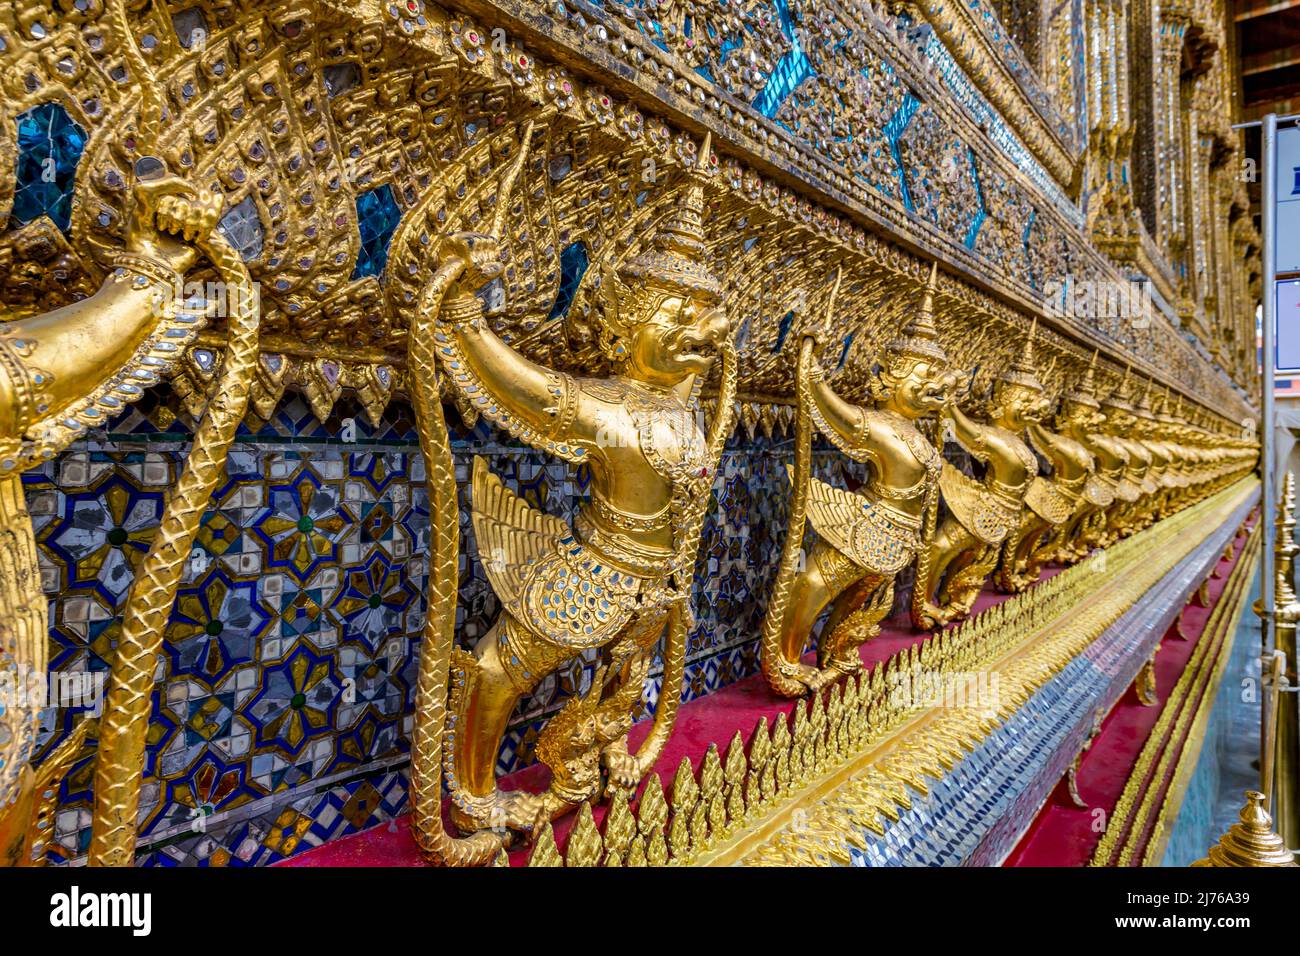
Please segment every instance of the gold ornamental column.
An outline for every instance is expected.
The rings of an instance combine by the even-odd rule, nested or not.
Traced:
[[[1277,704],[1271,718],[1273,725],[1273,781],[1268,805],[1280,835],[1289,849],[1300,847],[1300,706],[1297,693],[1289,689],[1297,687],[1297,626],[1300,622],[1300,603],[1293,587],[1294,557],[1298,549],[1293,536],[1295,524],[1295,477],[1288,471],[1284,478],[1277,519],[1278,532],[1275,550],[1277,564],[1276,581],[1275,649],[1286,657],[1282,693],[1276,694]]]

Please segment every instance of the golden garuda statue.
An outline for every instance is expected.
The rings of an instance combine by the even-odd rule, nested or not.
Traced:
[[[1069,519],[1057,528],[1046,543],[1036,548],[1031,563],[1039,566],[1049,563],[1069,564],[1086,556],[1089,550],[1086,542],[1087,530],[1114,501],[1114,488],[1100,473],[1091,438],[1103,420],[1096,395],[1095,378],[1097,355],[1095,350],[1092,359],[1079,383],[1062,397],[1055,425],[1057,434],[1072,450],[1058,458],[1047,454],[1054,467],[1054,476],[1065,484],[1068,492],[1077,481],[1081,486],[1081,494]]]
[[[162,636],[202,517],[225,470],[226,456],[247,407],[259,350],[261,323],[260,299],[245,262],[216,227],[225,199],[220,193],[202,191],[167,173],[166,121],[171,114],[163,87],[136,42],[122,0],[108,4],[119,61],[134,80],[127,95],[89,139],[86,149],[117,158],[127,186],[109,200],[127,228],[77,249],[92,285],[102,279],[96,294],[41,314],[22,306],[6,315],[0,342],[0,560],[0,622],[4,627],[0,674],[33,683],[46,681],[46,603],[39,584],[35,547],[18,477],[22,470],[54,456],[90,427],[102,426],[174,371],[214,309],[205,291],[193,294],[183,279],[202,256],[215,273],[224,303],[224,346],[209,394],[198,397],[191,450],[164,503],[160,523],[135,574],[121,618],[102,715],[95,721],[94,813],[87,862],[91,865],[130,865],[134,856],[147,735]],[[41,863],[59,777],[92,731],[87,719],[35,769],[28,767],[35,726],[31,698],[0,715],[0,862]],[[78,237],[97,177],[77,176],[71,232]],[[52,230],[49,219],[37,219],[23,230]],[[207,177],[208,169],[196,169],[195,179]]]
[[[1149,416],[1144,416],[1141,423],[1142,440],[1153,453],[1153,479],[1159,487],[1151,512],[1153,519],[1158,520],[1168,516],[1178,509],[1181,496],[1187,485],[1187,480],[1180,468],[1181,451],[1173,439],[1172,427],[1176,424],[1167,411],[1170,401],[1167,385],[1158,403],[1152,408]]]
[[[605,378],[577,378],[527,360],[490,329],[478,290],[501,275],[512,230],[509,195],[523,168],[534,130],[530,122],[498,190],[491,234],[455,233],[442,238],[435,271],[409,327],[410,380],[433,505],[429,610],[417,695],[413,759],[414,825],[421,852],[436,863],[481,864],[499,854],[507,831],[526,831],[601,793],[603,762],[612,786],[630,791],[653,766],[671,729],[680,698],[696,551],[718,460],[731,425],[737,365],[720,283],[704,263],[705,171],[712,155],[707,137],[676,204],[645,250],[600,275],[600,346],[615,373]],[[581,504],[574,528],[532,507],[511,491],[477,457],[472,468],[471,519],[477,549],[503,610],[471,654],[453,647],[457,553],[456,491],[435,362],[453,393],[499,429],[570,463],[590,467],[592,496]],[[508,720],[520,697],[579,655],[595,653],[602,662],[588,690],[572,699],[543,729],[535,752],[553,776],[542,794],[499,790],[493,769]],[[629,752],[626,738],[656,644],[665,632],[665,677],[652,731],[636,754]],[[700,386],[719,355],[722,367],[716,414],[706,435],[701,428]],[[440,776],[445,777],[454,825],[468,836],[455,838],[442,826]]]
[[[1034,367],[1033,329],[1015,362],[994,381],[988,423],[972,419],[952,401],[944,408],[958,443],[977,461],[986,466],[983,481],[976,481],[945,462],[939,484],[949,513],[929,543],[927,556],[919,565],[911,605],[913,625],[928,630],[969,615],[986,578],[996,569],[1004,543],[1019,526],[1038,467],[1037,459],[1022,437],[1028,424],[1045,412],[1044,390]],[[1036,493],[1035,500],[1045,510],[1052,510],[1047,495]]]
[[[1026,507],[1019,525],[1005,542],[997,577],[998,586],[1008,592],[1019,592],[1037,582],[1044,566],[1052,561],[1066,562],[1077,558],[1068,544],[1072,527],[1090,505],[1107,506],[1111,500],[1091,477],[1095,467],[1094,457],[1072,433],[1079,434],[1093,425],[1098,406],[1087,389],[1072,391],[1062,396],[1056,418],[1056,430],[1049,429],[1042,421],[1030,421],[1026,428],[1032,446],[1051,466],[1051,477],[1035,476],[1026,495]]]
[[[149,155],[136,161],[132,211],[124,246],[106,256],[107,277],[94,295],[40,315],[6,310],[0,342],[0,673],[7,692],[0,713],[0,865],[27,865],[40,860],[43,838],[36,824],[51,811],[60,775],[79,751],[94,720],[87,718],[38,768],[30,765],[40,710],[45,702],[48,601],[42,590],[34,535],[22,488],[21,471],[53,457],[94,424],[102,425],[174,366],[207,318],[205,303],[182,301],[183,275],[197,262],[199,246],[207,245],[222,205],[219,199],[167,174],[161,161]],[[144,607],[157,605],[164,616],[170,608],[170,593],[142,602],[139,587],[128,604],[128,621],[138,624]],[[107,714],[100,729],[101,747],[115,743],[114,729],[132,714]],[[114,687],[122,677],[120,665],[114,662]],[[229,424],[232,438],[238,415]],[[125,637],[141,633],[137,625]],[[156,660],[150,657],[150,679]],[[26,229],[42,229],[40,221]]]
[[[1073,540],[1073,549],[1076,557],[1084,555],[1094,548],[1103,547],[1108,541],[1108,514],[1118,506],[1136,499],[1137,489],[1123,479],[1128,465],[1128,451],[1106,431],[1107,416],[1102,408],[1102,402],[1097,401],[1091,427],[1074,435],[1094,456],[1096,467],[1092,477],[1102,491],[1097,497],[1109,497],[1108,504],[1088,508],[1076,528]],[[1113,406],[1113,398],[1106,401]]]
[[[942,410],[954,380],[933,319],[938,267],[933,267],[917,313],[882,354],[880,368],[869,385],[875,407],[861,407],[842,400],[826,382],[822,368],[813,359],[814,339],[806,333],[801,343],[797,381],[798,409],[794,488],[780,566],[762,632],[762,669],[773,690],[786,696],[796,696],[861,667],[859,647],[879,632],[879,623],[891,610],[895,576],[912,562],[935,528],[941,456],[917,424]],[[813,426],[848,456],[871,467],[871,477],[858,493],[849,493],[810,476],[810,440]],[[817,618],[832,601],[836,603],[818,642],[818,666],[803,664],[800,659]],[[806,558],[802,546],[806,520],[818,536]],[[837,273],[827,311],[832,313],[841,278]]]
[[[1126,367],[1124,375],[1117,389],[1100,403],[1103,419],[1100,429],[1101,435],[1117,453],[1123,463],[1116,475],[1115,501],[1106,512],[1104,527],[1099,525],[1094,540],[1095,546],[1105,547],[1132,533],[1140,522],[1143,498],[1155,489],[1146,482],[1146,472],[1151,462],[1150,452],[1142,445],[1129,437],[1135,423],[1129,386],[1130,370]]]
[[[1161,514],[1170,485],[1168,480],[1170,455],[1169,449],[1158,439],[1156,431],[1158,423],[1151,397],[1152,381],[1148,379],[1147,383],[1133,405],[1131,417],[1131,428],[1127,437],[1131,445],[1143,452],[1148,462],[1142,476],[1142,498],[1135,509],[1132,530],[1139,530],[1150,526]]]
[[[1219,479],[1224,476],[1218,474],[1215,461],[1219,453],[1216,449],[1217,441],[1197,422],[1198,412],[1184,410],[1182,396],[1178,397],[1172,430],[1178,444],[1180,466],[1186,479],[1186,488],[1181,502],[1184,507],[1203,499],[1220,485]]]

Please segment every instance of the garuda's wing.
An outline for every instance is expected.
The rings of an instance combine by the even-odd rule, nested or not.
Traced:
[[[1033,512],[1052,525],[1061,525],[1073,514],[1074,501],[1061,492],[1054,481],[1035,476],[1031,481],[1026,494],[1025,503]]]
[[[940,476],[940,489],[944,502],[962,526],[984,542],[991,545],[999,544],[1006,536],[1009,530],[1007,516],[1002,508],[998,507],[980,483],[959,471],[945,461]]]
[[[848,492],[810,478],[807,511],[808,520],[816,532],[825,542],[862,567],[881,574],[893,574],[910,562],[920,542],[915,530],[905,528],[889,516],[881,506],[865,495]]]
[[[536,509],[507,489],[481,456],[476,456],[473,463],[471,493],[471,520],[481,561],[497,596],[505,606],[516,604],[528,568],[533,562],[555,551],[559,539],[570,536],[571,531],[563,521]]]
[[[851,538],[854,524],[861,520],[862,509],[865,502],[861,496],[829,485],[815,478],[810,478],[807,507],[808,521],[819,536],[839,551],[851,557],[853,553]]]

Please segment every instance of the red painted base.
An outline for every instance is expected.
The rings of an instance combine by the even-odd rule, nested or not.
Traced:
[[[1159,704],[1145,707],[1131,687],[1107,716],[1099,733],[1081,759],[1075,786],[1087,807],[1078,809],[1069,795],[1064,779],[1038,814],[1025,836],[1003,865],[1010,866],[1084,866],[1089,862],[1150,734],[1205,629],[1212,610],[1222,596],[1229,573],[1241,555],[1247,538],[1240,536],[1233,541],[1233,557],[1215,565],[1220,577],[1209,577],[1209,607],[1201,607],[1195,598],[1183,609],[1181,629],[1186,638],[1180,637],[1177,620],[1165,635],[1156,658],[1156,679]]]

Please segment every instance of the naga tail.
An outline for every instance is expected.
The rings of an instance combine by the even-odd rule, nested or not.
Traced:
[[[772,689],[777,693],[787,697],[801,696],[808,688],[794,676],[793,663],[783,657],[781,636],[792,586],[798,571],[806,524],[809,482],[811,475],[811,441],[812,437],[810,371],[814,341],[806,336],[800,346],[796,378],[796,426],[793,483],[786,533],[775,582],[763,625],[761,645],[761,665],[763,673]]]
[[[453,460],[443,408],[438,391],[434,329],[447,290],[461,266],[457,263],[439,269],[411,321],[409,332],[407,381],[416,419],[430,505],[429,586],[423,643],[418,674],[412,742],[411,784],[413,832],[422,855],[433,864],[456,866],[485,865],[502,851],[502,841],[486,830],[461,839],[448,834],[442,819],[442,771],[450,663],[453,651],[457,584],[458,540],[458,502]]]
[[[88,862],[94,866],[129,866],[133,862],[146,741],[157,660],[165,626],[198,525],[225,470],[226,455],[246,410],[259,349],[260,308],[253,282],[243,261],[220,233],[215,232],[198,244],[231,290],[232,313],[222,374],[202,416],[180,477],[167,499],[159,529],[131,587],[111,672],[111,682],[100,723],[94,787],[94,812]]]

